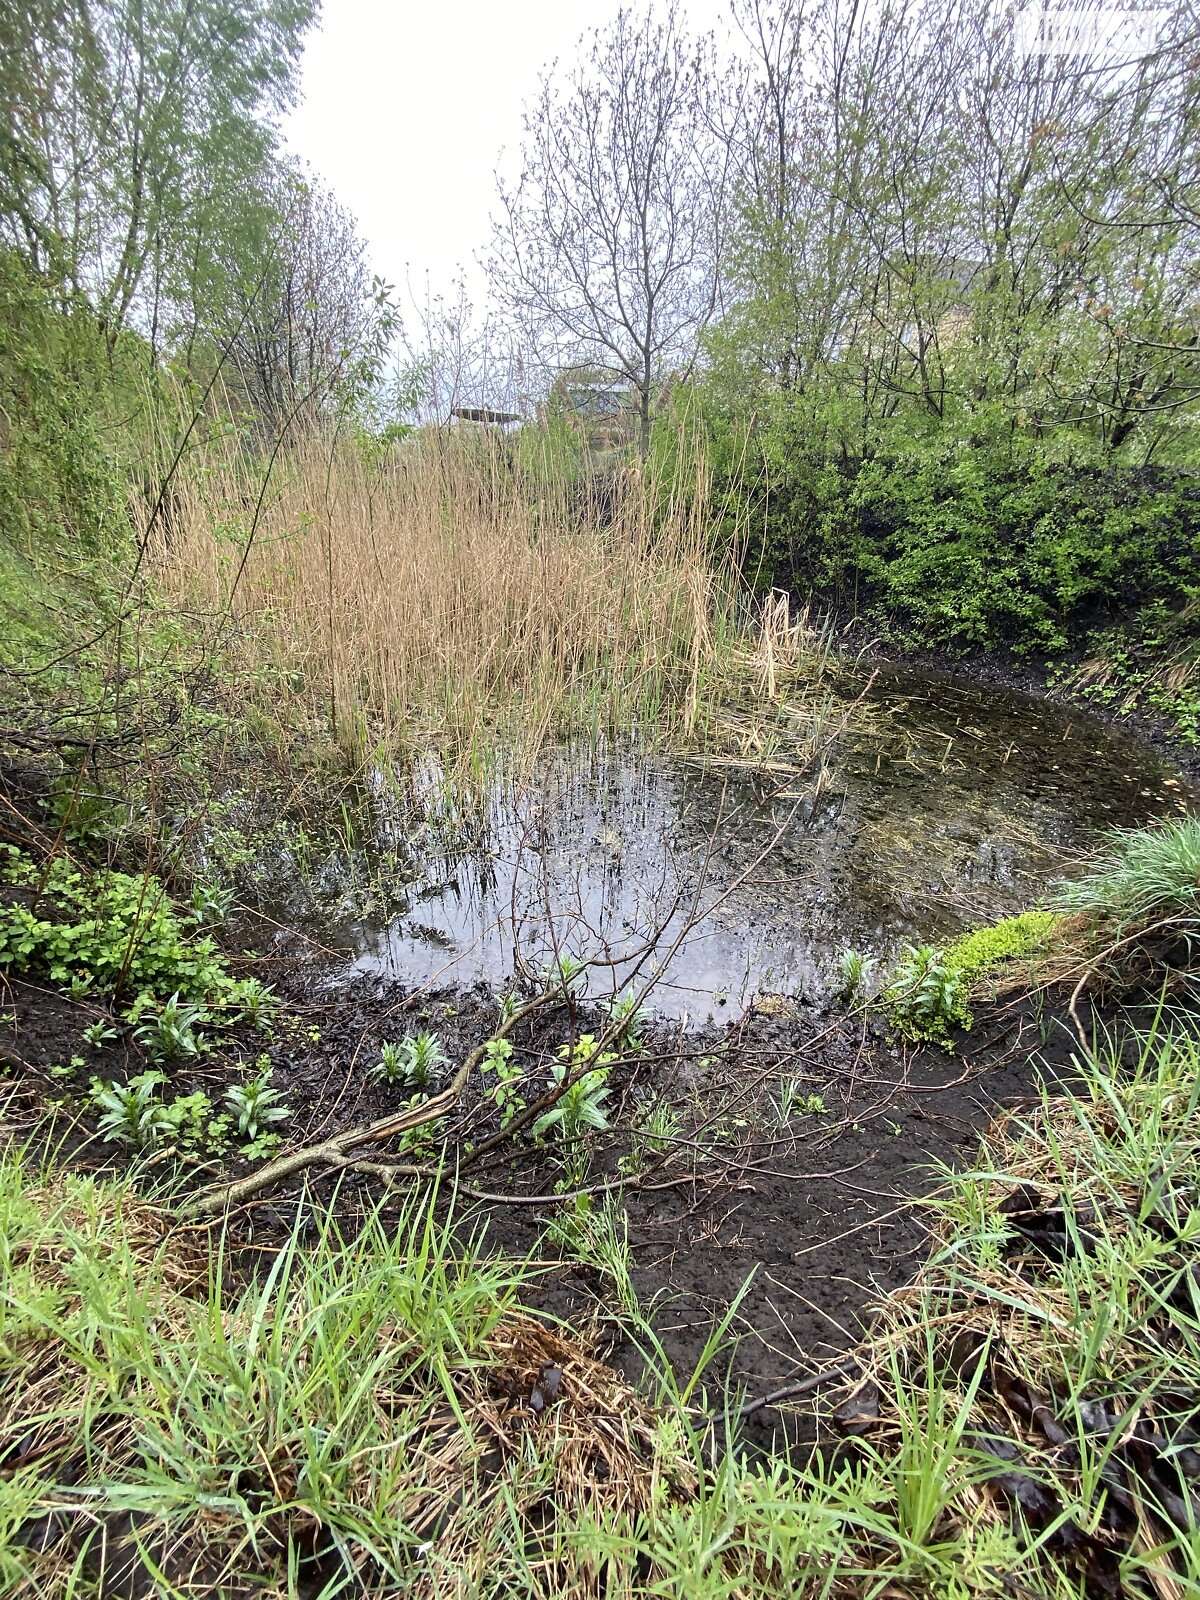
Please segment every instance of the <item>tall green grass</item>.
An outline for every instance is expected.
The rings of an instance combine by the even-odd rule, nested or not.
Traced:
[[[143,1566],[165,1593],[186,1593],[201,1580],[210,1586],[327,1567],[334,1590],[356,1574],[386,1587],[411,1580],[436,1507],[454,1496],[428,1456],[448,1430],[460,1437],[445,1466],[470,1469],[484,1447],[471,1412],[489,1363],[487,1345],[524,1283],[524,1268],[461,1247],[428,1207],[411,1208],[394,1224],[375,1214],[351,1243],[326,1221],[302,1249],[299,1227],[252,1282],[229,1290],[220,1253],[207,1261],[173,1237],[127,1183],[66,1176],[37,1191],[18,1157],[0,1163],[0,1241],[5,1282],[0,1297],[0,1453],[8,1470],[0,1480],[0,1570],[5,1592],[71,1593],[83,1574]],[[26,1547],[31,1523],[48,1517],[54,1559],[34,1560]]]
[[[1200,817],[1186,817],[1146,828],[1114,831],[1094,871],[1060,889],[1058,905],[1063,910],[1098,914],[1116,919],[1119,929],[1162,918],[1179,917],[1200,923]]]

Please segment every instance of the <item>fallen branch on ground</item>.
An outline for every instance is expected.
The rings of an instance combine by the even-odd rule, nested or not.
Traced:
[[[345,1168],[356,1164],[353,1152],[437,1120],[456,1108],[473,1070],[484,1060],[490,1039],[504,1038],[516,1025],[547,1004],[561,998],[555,993],[540,994],[500,1025],[491,1037],[466,1056],[447,1089],[420,1104],[362,1127],[349,1130],[274,1159],[243,1178],[198,1191],[179,1213],[186,1220],[215,1217],[293,1176],[316,1167]]]
[[[808,1377],[746,1402],[727,1418],[728,1423],[739,1421],[764,1409],[805,1396],[827,1383],[836,1379],[849,1376],[861,1368],[862,1362],[855,1356],[850,1356],[833,1366]],[[713,1421],[722,1419],[714,1415]]]

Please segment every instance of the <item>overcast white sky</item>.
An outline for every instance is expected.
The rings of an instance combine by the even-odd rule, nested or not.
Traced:
[[[515,165],[520,136],[522,103],[535,94],[540,68],[572,54],[580,34],[615,17],[620,0],[325,0],[321,28],[310,36],[303,62],[302,102],[283,127],[291,149],[309,163],[357,217],[377,271],[405,293],[406,277],[423,300],[426,271],[434,291],[448,289],[459,264],[468,270],[473,294],[482,300],[485,282],[472,260],[487,249],[498,159],[506,151],[505,170]],[[681,10],[694,32],[722,26],[728,0],[684,0]]]

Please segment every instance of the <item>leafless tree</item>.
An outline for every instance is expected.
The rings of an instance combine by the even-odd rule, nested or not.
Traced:
[[[477,407],[530,416],[535,408],[535,396],[530,393],[528,363],[514,332],[493,311],[481,310],[473,300],[461,273],[448,291],[435,293],[427,281],[419,294],[410,283],[404,318],[404,355],[411,382],[416,391],[416,414],[422,422],[446,422],[458,407]]]
[[[554,69],[543,78],[539,95],[524,117],[523,170],[514,188],[501,187],[501,214],[495,226],[494,280],[547,365],[586,364],[629,384],[637,404],[640,451],[647,451],[656,391],[669,375],[692,371],[700,338],[716,307],[724,227],[729,144],[718,136],[719,99],[710,43],[692,44],[684,37],[673,5],[660,21],[622,11],[609,29],[595,32],[579,64],[564,72]]]
[[[364,244],[349,213],[320,184],[287,167],[279,173],[274,200],[274,216],[257,281],[235,280],[228,315],[234,329],[228,357],[244,402],[258,418],[264,436],[274,439],[285,429],[303,427],[340,400],[350,402],[371,388],[397,323],[387,286],[371,274]]]

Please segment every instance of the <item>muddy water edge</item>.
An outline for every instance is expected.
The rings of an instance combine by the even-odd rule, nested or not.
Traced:
[[[392,1113],[412,1092],[371,1077],[384,1043],[429,1029],[456,1063],[496,1030],[503,995],[523,995],[557,955],[593,962],[568,1003],[544,1008],[511,1038],[530,1099],[549,1085],[561,1052],[602,1029],[613,993],[652,978],[641,1049],[612,1067],[605,1110],[612,1128],[591,1137],[586,1185],[621,1185],[615,1222],[628,1236],[633,1285],[676,1369],[689,1372],[717,1320],[740,1295],[731,1348],[710,1375],[758,1396],[834,1363],[857,1340],[877,1298],[908,1279],[929,1248],[922,1206],[939,1163],[968,1164],[994,1111],[1036,1093],[1037,1073],[1069,1074],[1073,1036],[1049,1002],[985,1006],[952,1052],[900,1046],[876,1013],[854,1013],[837,996],[838,957],[850,945],[887,962],[906,941],[937,941],[1031,905],[1055,877],[1072,874],[1105,826],[1138,824],[1194,806],[1200,797],[1166,757],[1118,730],[1030,696],[889,665],[874,673],[846,671],[822,700],[783,708],[766,743],[738,750],[736,736],[700,758],[624,745],[554,753],[531,784],[497,784],[470,816],[404,800],[377,781],[340,820],[336,851],[284,824],[238,871],[245,921],[234,939],[267,950],[293,1015],[266,1051],[291,1114],[287,1138],[297,1144]],[[485,1248],[546,1260],[535,1302],[589,1334],[598,1351],[633,1372],[642,1358],[615,1308],[612,1277],[546,1235],[569,1183],[552,1141],[501,1138],[483,1159],[470,1153],[503,1131],[494,1080],[477,1073],[454,1119],[411,1158],[466,1160],[455,1206],[464,1235],[486,1222]],[[26,1061],[47,1069],[81,1026],[72,1000],[16,984],[12,996]],[[333,1200],[347,1221],[380,1198],[375,1182],[352,1173],[313,1180],[300,1204],[301,1227]],[[297,1222],[295,1187],[265,1194],[246,1213],[251,1244],[271,1244]],[[746,1421],[748,1438],[765,1445],[817,1425],[766,1407]],[[813,716],[840,730],[814,770],[804,760]],[[96,1068],[130,1077],[140,1063],[112,1047]],[[220,1094],[216,1066],[197,1069],[196,1087]],[[402,1208],[403,1184],[384,1204]]]
[[[595,960],[573,1003],[520,1030],[516,1058],[546,1081],[560,1050],[604,1027],[604,1003],[629,980],[654,974],[643,1053],[613,1070],[608,1109],[615,1132],[595,1137],[588,1182],[614,1183],[637,1161],[628,1130],[664,1110],[678,1147],[667,1166],[621,1191],[636,1289],[677,1369],[690,1371],[714,1323],[740,1294],[733,1349],[713,1373],[754,1396],[835,1362],[857,1340],[877,1298],[906,1281],[929,1248],[922,1204],[940,1163],[969,1164],[993,1114],[1036,1093],[1038,1075],[1068,1074],[1074,1037],[1050,1003],[985,1007],[952,1052],[899,1046],[876,1015],[854,1015],[837,999],[837,958],[850,945],[888,961],[906,941],[936,941],[1032,905],[1054,878],[1074,873],[1104,827],[1138,825],[1194,805],[1197,792],[1166,757],[1121,731],[1023,692],[977,687],[941,673],[891,666],[842,678],[827,718],[853,707],[817,778],[799,759],[807,707],[798,707],[795,749],[782,729],[768,750],[687,760],[625,746],[555,754],[519,793],[497,785],[465,846],[442,827],[377,806],[377,826],[402,853],[391,893],[366,904],[339,886],[324,907],[263,895],[276,923],[305,925],[345,958],[317,966],[307,1003],[322,1033],[302,1059],[279,1063],[312,1132],[385,1115],[397,1098],[366,1075],[384,1041],[429,1028],[458,1061],[496,1027],[498,998],[559,955]],[[545,1232],[563,1174],[544,1147],[524,1137],[471,1172],[460,1215],[465,1228],[485,1217],[489,1248],[559,1258]],[[566,1258],[541,1280],[540,1304],[590,1330],[600,1351],[633,1370],[641,1358],[612,1311],[613,1285],[600,1266]],[[459,1126],[463,1139],[497,1131],[476,1087]],[[766,1407],[745,1423],[751,1440],[776,1441],[780,1414]],[[259,1227],[287,1227],[292,1208],[266,1204]],[[646,966],[648,940],[670,957]]]

